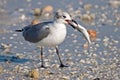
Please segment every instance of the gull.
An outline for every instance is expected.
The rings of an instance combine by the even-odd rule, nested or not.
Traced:
[[[40,46],[41,50],[41,67],[45,68],[43,58],[43,47],[54,47],[56,50],[56,52],[58,56],[58,58],[60,62],[60,67],[66,67],[68,66],[64,65],[60,57],[58,46],[60,44],[63,42],[66,36],[67,31],[66,30],[66,25],[64,24],[68,24],[70,25],[74,28],[81,32],[82,32],[89,44],[91,43],[89,35],[86,29],[78,24],[75,20],[72,19],[70,15],[66,12],[56,12],[54,16],[54,20],[52,21],[44,22],[33,25],[30,25],[26,26],[21,30],[16,30],[16,32],[23,32],[23,36],[25,40],[30,42],[33,43],[34,43],[38,46]]]

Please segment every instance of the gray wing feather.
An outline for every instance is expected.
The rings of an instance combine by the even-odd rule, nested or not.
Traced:
[[[40,41],[44,38],[47,37],[50,32],[49,27],[48,29],[47,24],[51,23],[53,22],[42,22],[44,23],[40,23],[36,25],[28,26],[25,27],[23,33],[24,39],[30,42],[35,43]]]

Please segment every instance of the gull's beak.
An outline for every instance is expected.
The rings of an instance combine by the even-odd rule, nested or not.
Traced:
[[[91,43],[90,36],[88,32],[87,33],[87,29],[86,29],[80,25],[74,20],[69,20],[68,23],[70,25],[75,29],[76,29],[83,34],[83,35],[88,42],[90,45]]]

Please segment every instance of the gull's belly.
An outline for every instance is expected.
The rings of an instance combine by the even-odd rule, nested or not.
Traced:
[[[37,46],[41,46],[54,47],[58,45],[63,42],[66,36],[66,27],[63,28],[55,30],[52,31],[48,36],[37,43]]]

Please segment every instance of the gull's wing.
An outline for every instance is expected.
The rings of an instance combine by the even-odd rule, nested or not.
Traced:
[[[37,42],[38,42],[48,36],[48,35],[50,31],[49,30],[49,26],[47,24],[53,23],[51,22],[42,22],[44,23],[40,23],[35,25],[31,25],[24,27],[23,32],[24,39],[30,42],[36,43]]]

